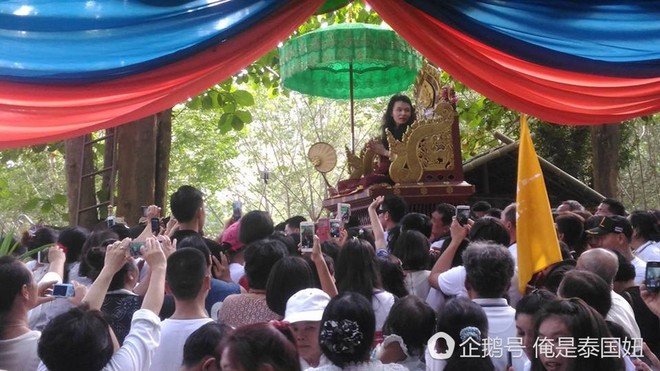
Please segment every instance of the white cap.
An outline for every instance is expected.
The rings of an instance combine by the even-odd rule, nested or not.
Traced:
[[[330,296],[321,290],[314,288],[309,289],[304,289],[291,296],[287,302],[284,321],[291,323],[306,321],[321,321],[323,313],[330,300]]]

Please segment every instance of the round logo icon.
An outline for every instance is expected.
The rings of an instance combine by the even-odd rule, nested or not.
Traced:
[[[427,344],[427,348],[431,357],[437,360],[444,360],[449,359],[452,355],[455,348],[455,342],[453,338],[444,332],[438,332],[432,336],[429,340]],[[445,352],[438,352],[436,345],[441,338],[444,343],[443,346]]]

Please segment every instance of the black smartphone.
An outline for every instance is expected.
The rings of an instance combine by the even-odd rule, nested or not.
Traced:
[[[660,261],[649,261],[646,266],[646,270],[645,279],[647,290],[651,291],[656,292],[660,291]]]
[[[160,231],[160,222],[159,218],[151,218],[150,222],[151,226],[152,233],[155,235],[158,235]]]
[[[467,205],[458,205],[456,208],[456,217],[459,224],[463,225],[467,224],[468,220],[470,216],[470,207]]]

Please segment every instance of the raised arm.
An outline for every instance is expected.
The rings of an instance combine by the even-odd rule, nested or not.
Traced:
[[[438,279],[439,275],[451,269],[452,262],[461,243],[467,237],[470,226],[468,225],[462,227],[455,217],[453,217],[450,229],[451,237],[451,241],[448,247],[440,256],[434,265],[428,278],[430,286],[439,290]]]
[[[374,236],[375,242],[375,246],[376,250],[386,249],[386,243],[384,235],[384,231],[382,226],[378,217],[377,209],[383,203],[384,196],[379,196],[374,199],[368,208],[368,212],[372,229]]]
[[[145,245],[141,249],[141,253],[151,269],[151,277],[141,308],[149,310],[157,315],[160,311],[163,303],[165,287],[166,261],[165,255],[158,242],[155,238],[149,238],[145,241]]]
[[[332,298],[337,296],[338,292],[334,280],[330,273],[326,263],[324,259],[319,238],[316,236],[314,236],[314,242],[312,251],[311,258],[314,263],[318,273],[321,285],[321,289],[325,292]]]
[[[83,299],[83,303],[87,303],[92,310],[100,310],[110,284],[113,277],[130,258],[128,246],[131,239],[127,238],[107,246],[105,256],[104,265],[99,275],[92,285]]]

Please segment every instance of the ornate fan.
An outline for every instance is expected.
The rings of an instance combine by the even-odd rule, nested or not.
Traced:
[[[337,152],[330,144],[323,142],[319,142],[314,144],[309,148],[307,156],[314,166],[322,175],[328,187],[331,187],[326,177],[326,174],[335,168],[337,161]]]

